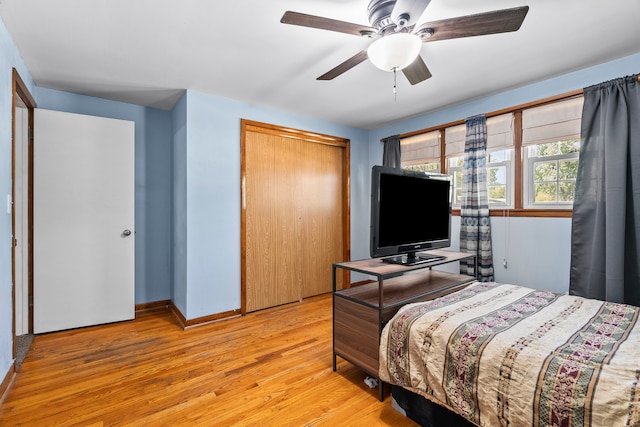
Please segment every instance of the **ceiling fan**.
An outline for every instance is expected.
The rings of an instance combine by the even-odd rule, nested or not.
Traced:
[[[285,12],[281,19],[282,23],[332,31],[370,38],[374,40],[368,48],[358,53],[317,78],[317,80],[331,80],[359,64],[368,58],[377,67],[386,71],[394,71],[401,70],[410,83],[414,85],[433,76],[419,54],[421,45],[425,42],[518,31],[529,9],[525,6],[450,18],[416,25],[431,0],[371,0],[368,6],[369,26],[362,25],[328,18],[289,11]]]

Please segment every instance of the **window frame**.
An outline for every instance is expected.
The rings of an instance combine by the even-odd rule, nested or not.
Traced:
[[[489,211],[493,209],[498,210],[514,209],[514,196],[515,192],[514,189],[515,185],[514,176],[514,163],[513,158],[515,155],[515,150],[512,148],[499,148],[487,152],[487,159],[489,159],[490,152],[505,151],[509,152],[507,160],[505,160],[498,162],[491,162],[487,161],[486,165],[487,169],[491,167],[496,167],[505,166],[506,174],[506,203],[495,203],[493,204],[489,203]]]
[[[513,209],[514,189],[514,182],[513,178],[514,172],[514,164],[513,160],[514,152],[514,148],[497,148],[487,152],[487,161],[490,157],[490,154],[500,151],[505,151],[509,152],[507,159],[499,162],[487,162],[486,164],[487,168],[505,166],[506,175],[505,179],[506,183],[506,203],[489,203],[489,210],[498,210]],[[452,183],[452,209],[460,209],[460,204],[456,202],[456,184],[455,175],[456,171],[463,172],[463,166],[451,166],[451,161],[459,159],[464,161],[464,155],[453,156],[447,157],[447,165],[448,171],[447,173],[453,176]]]
[[[523,200],[524,207],[532,209],[546,209],[550,210],[563,209],[573,209],[573,203],[553,202],[543,203],[545,202],[534,202],[536,181],[534,176],[536,163],[554,162],[558,163],[564,160],[579,160],[579,152],[576,152],[546,156],[531,156],[526,152],[541,144],[531,145],[525,148],[525,159],[523,172],[526,177],[523,190],[524,191]],[[547,182],[555,182],[556,186],[561,182],[576,181],[574,180],[560,180],[558,175],[559,169],[556,173],[556,180]]]
[[[464,156],[450,156],[452,157],[447,157],[446,161],[447,165],[447,174],[451,175],[452,177],[451,181],[452,185],[451,190],[451,201],[452,209],[460,209],[461,205],[462,204],[456,203],[456,190],[457,188],[455,184],[456,183],[455,176],[456,172],[458,171],[462,173],[463,169],[463,166],[450,166],[451,161],[455,159],[464,159]]]

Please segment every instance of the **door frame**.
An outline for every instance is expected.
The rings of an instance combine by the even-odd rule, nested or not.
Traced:
[[[343,158],[343,190],[342,211],[344,236],[343,237],[343,261],[350,260],[350,141],[344,138],[285,127],[245,119],[241,119],[241,204],[241,315],[246,315],[246,218],[246,190],[245,186],[246,178],[246,134],[250,131],[258,132],[291,138],[311,143],[319,143],[341,147],[345,150]],[[349,287],[349,274],[345,271],[343,282],[345,287]]]
[[[16,163],[16,151],[18,142],[16,138],[16,113],[18,96],[27,108],[28,114],[27,162],[28,192],[26,196],[28,205],[27,215],[28,231],[28,259],[26,260],[28,268],[27,282],[28,302],[28,332],[33,334],[33,206],[33,144],[34,110],[37,106],[35,101],[17,70],[13,67],[12,72],[12,139],[11,172],[12,185],[11,196],[11,231],[12,235],[11,248],[12,304],[12,354],[15,370],[16,364],[16,322],[15,318],[16,308],[15,258],[16,243],[15,239],[16,223],[14,202],[16,193],[15,183]]]

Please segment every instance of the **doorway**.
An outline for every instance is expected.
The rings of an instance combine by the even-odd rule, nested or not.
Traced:
[[[16,69],[14,67],[12,78],[12,180],[11,207],[12,245],[12,270],[13,320],[12,324],[14,369],[18,370],[31,342],[33,330],[33,204],[33,113],[36,103]]]

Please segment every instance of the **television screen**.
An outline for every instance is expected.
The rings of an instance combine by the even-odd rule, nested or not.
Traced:
[[[429,261],[429,256],[417,252],[450,246],[451,186],[451,179],[449,175],[411,171],[374,165],[372,172],[371,215],[371,257],[393,256],[384,261],[410,264]]]

